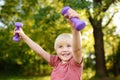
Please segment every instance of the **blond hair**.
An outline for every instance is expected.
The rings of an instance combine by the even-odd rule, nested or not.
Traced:
[[[64,33],[60,34],[55,40],[54,47],[56,49],[58,43],[60,43],[62,41],[66,41],[67,43],[67,41],[72,39],[72,35],[68,33]]]

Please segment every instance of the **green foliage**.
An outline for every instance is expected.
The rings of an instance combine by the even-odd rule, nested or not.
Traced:
[[[23,22],[24,26],[21,28],[23,28],[25,33],[32,39],[40,45],[46,50],[52,54],[55,54],[54,47],[54,41],[57,36],[61,33],[65,32],[69,33],[71,31],[69,26],[66,22],[61,14],[61,10],[64,6],[68,5],[72,7],[79,12],[80,12],[81,18],[85,19],[87,24],[86,28],[82,31],[81,31],[84,38],[83,41],[83,55],[87,55],[88,57],[84,59],[85,63],[85,69],[89,69],[88,70],[88,71],[92,71],[91,69],[93,69],[94,69],[95,59],[90,57],[94,55],[94,41],[92,33],[91,25],[87,19],[86,18],[88,18],[88,14],[84,14],[86,13],[85,11],[90,9],[93,8],[92,4],[94,3],[89,1],[83,0],[60,0],[62,1],[56,0],[30,0],[32,1],[26,0],[5,0],[5,5],[0,8],[2,8],[1,12],[0,17],[1,22],[3,22],[7,28],[0,27],[0,73],[6,72],[8,74],[13,74],[32,75],[46,75],[50,74],[51,70],[51,68],[52,67],[48,66],[48,63],[35,53],[21,40],[20,42],[16,42],[12,41],[14,25],[13,23],[17,21]],[[115,28],[114,26],[111,28],[107,27],[103,29],[104,35],[105,35],[104,39],[105,43],[105,51],[107,54],[107,64],[106,64],[108,69],[112,68],[111,67],[109,68],[108,63],[110,63],[110,67],[112,62],[113,64],[112,60],[109,59],[113,59],[113,56],[110,57],[112,58],[108,58],[110,54],[112,54],[111,48],[113,44],[115,49],[116,47],[117,49],[116,45],[119,39],[113,33],[115,32]],[[98,9],[92,9],[96,11],[92,15],[92,17],[96,18],[97,17],[93,15],[101,12],[99,11],[101,5],[100,4]],[[94,70],[91,75],[88,77],[90,78],[95,74]],[[85,77],[90,74],[83,74]],[[116,56],[115,57],[116,60],[120,59]],[[117,53],[115,54],[118,55],[119,52],[115,52]],[[97,6],[95,3],[94,8],[96,8],[95,6]],[[101,17],[100,15],[97,19]],[[119,65],[117,65],[118,67],[119,69]],[[85,73],[88,73],[87,72],[86,70]],[[42,80],[41,77],[40,80]]]
[[[78,10],[82,9],[89,8],[89,7],[91,3],[89,0],[88,1],[84,0],[62,0],[62,1],[64,4],[64,6],[68,5],[75,9],[80,9]]]
[[[116,52],[115,60],[117,65],[117,69],[120,70],[120,63],[119,59],[120,53],[120,43],[119,41],[118,46]],[[119,72],[120,72],[120,71],[119,70]]]
[[[113,54],[108,56],[108,60],[109,64],[111,64],[108,70],[110,70],[108,71],[112,73],[110,74],[113,74],[115,76],[119,76],[120,72],[120,63],[119,59],[120,53],[120,42],[118,42],[118,44]]]
[[[65,23],[60,17],[61,14],[54,9],[56,8],[49,6],[49,5],[47,1],[45,2],[33,1],[30,2],[26,0],[21,0],[22,2],[16,0],[11,2],[11,0],[8,0],[4,3],[6,3],[2,8],[1,14],[2,20],[2,22],[8,27],[6,28],[0,28],[0,35],[1,33],[0,40],[0,62],[1,67],[0,70],[1,72],[5,72],[9,74],[11,74],[11,72],[13,72],[12,74],[19,74],[21,73],[23,75],[45,75],[50,74],[51,70],[50,66],[48,66],[48,63],[35,53],[21,40],[20,42],[16,42],[12,41],[14,25],[13,23],[16,21],[20,21],[24,24],[23,28],[26,34],[39,44],[46,50],[52,54],[55,54],[54,49],[54,41],[57,35],[63,32],[70,32],[69,27],[63,26],[63,28],[60,26],[65,25]],[[45,7],[39,6],[42,2]],[[9,8],[9,13],[8,11]],[[39,2],[39,4],[37,3]]]

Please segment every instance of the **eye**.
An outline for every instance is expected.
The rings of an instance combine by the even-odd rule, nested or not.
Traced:
[[[62,48],[64,46],[60,45],[59,44],[58,48]]]
[[[67,47],[71,47],[71,45],[67,45]]]

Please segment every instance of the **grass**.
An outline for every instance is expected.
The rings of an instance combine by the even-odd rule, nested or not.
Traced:
[[[2,74],[2,73],[0,73],[0,80],[50,80],[50,76],[20,76],[19,74],[18,76],[14,76],[14,75],[6,75],[6,74]],[[86,70],[83,70],[83,74],[82,74],[82,80],[90,80],[91,79],[91,80],[98,80],[98,79],[92,78],[95,75],[95,71],[92,70],[92,69],[86,69]],[[120,80],[120,76],[117,77],[113,77],[112,79],[106,79],[106,78],[104,80]],[[92,79],[91,78],[92,78]],[[103,80],[103,79],[102,79]]]
[[[9,75],[6,75],[6,74],[0,74],[0,80],[50,80],[50,76],[20,76],[19,74],[18,76],[12,75],[12,74],[11,75],[9,74]],[[88,69],[83,71],[83,74],[82,74],[82,80],[89,80],[91,77],[94,76],[95,72],[90,69]],[[90,73],[90,74],[89,73]],[[89,74],[89,75],[88,75]]]
[[[5,75],[3,76],[0,75],[0,80],[50,80],[50,76],[29,76],[31,77],[23,76],[16,76],[10,75],[12,76],[8,75],[10,76]]]
[[[120,75],[116,77],[115,80],[120,80]]]

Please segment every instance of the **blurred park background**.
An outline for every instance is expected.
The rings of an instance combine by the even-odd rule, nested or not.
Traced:
[[[0,0],[0,80],[50,80],[50,74],[52,69],[45,60],[44,60],[28,47],[22,40],[19,42],[14,42],[12,39],[13,35],[13,31],[15,27],[13,22],[21,22],[25,25],[22,28],[29,37],[44,48],[46,50],[52,54],[56,54],[53,47],[56,36],[62,33],[66,32],[70,33],[71,32],[70,27],[61,14],[61,11],[64,6],[69,6],[76,10],[79,14],[80,15],[80,19],[85,21],[86,25],[86,27],[81,31],[82,35],[82,42],[84,63],[84,67],[82,77],[84,78],[81,80],[120,80],[120,0]]]

